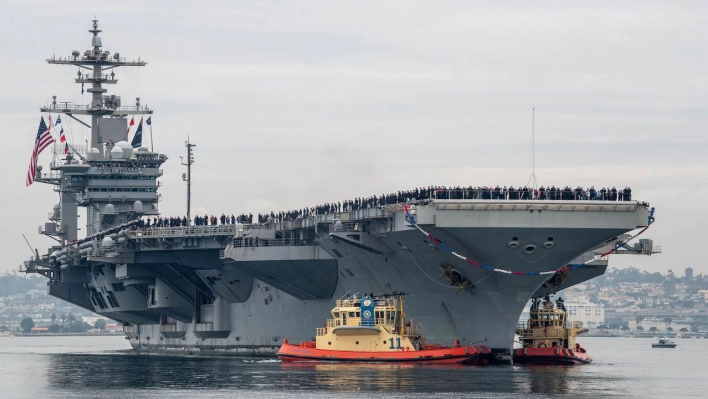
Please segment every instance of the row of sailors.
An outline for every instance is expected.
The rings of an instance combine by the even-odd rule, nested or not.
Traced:
[[[573,189],[568,186],[563,188],[552,186],[547,188],[543,186],[537,189],[526,187],[466,187],[460,187],[431,186],[377,196],[361,197],[341,202],[323,204],[312,207],[279,212],[259,213],[255,218],[258,224],[278,223],[320,215],[409,202],[416,200],[437,199],[493,199],[516,200],[590,200],[613,201],[631,201],[631,189],[627,187],[619,191],[615,187],[596,190],[593,185],[588,189],[578,187]],[[242,214],[238,216],[223,214],[219,217],[206,215],[194,217],[194,225],[199,226],[208,225],[253,224],[255,219],[253,214]],[[178,217],[158,218],[149,219],[139,227],[176,227],[188,225],[186,217]]]
[[[437,190],[445,189],[445,186],[429,186],[408,190],[400,191],[389,194],[382,194],[381,196],[359,197],[349,200],[321,204],[316,206],[305,208],[286,211],[258,214],[256,220],[261,224],[273,222],[279,223],[287,221],[305,218],[312,216],[363,209],[392,204],[404,203],[416,200],[432,199]]]
[[[463,188],[459,187],[448,189],[439,190],[435,192],[435,198],[440,199],[491,199],[514,200],[589,200],[612,201],[631,201],[631,190],[628,186],[618,191],[615,187],[596,190],[594,186],[587,189],[579,187],[574,189],[568,186],[562,188],[553,186],[548,188],[542,187],[535,189],[527,187],[498,187],[489,187]]]
[[[257,215],[257,223],[280,222],[318,215],[369,208],[393,204],[406,203],[416,200],[437,199],[492,199],[529,200],[533,199],[544,200],[592,200],[615,201],[631,201],[631,189],[627,187],[619,191],[615,187],[596,190],[594,185],[587,189],[579,187],[573,189],[568,186],[563,188],[552,186],[547,188],[542,186],[536,190],[528,187],[473,187],[464,188],[460,187],[430,186],[422,188],[377,196],[366,197],[334,203],[327,203],[313,207],[276,213],[272,212]]]
[[[156,217],[152,218],[148,217],[145,219],[140,219],[136,227],[139,228],[162,227],[170,227],[187,226],[187,217]]]
[[[188,220],[186,216],[181,217],[159,217],[140,219],[136,227],[140,228],[161,227],[177,227],[188,226]],[[195,216],[192,226],[223,225],[236,224],[236,217],[233,215],[230,216],[223,214],[219,217],[213,215],[211,216],[205,214],[204,216]]]

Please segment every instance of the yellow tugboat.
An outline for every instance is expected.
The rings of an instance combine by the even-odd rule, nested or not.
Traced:
[[[492,351],[486,346],[471,345],[463,346],[456,340],[453,346],[426,343],[421,333],[421,326],[414,326],[411,319],[406,323],[401,292],[376,296],[372,295],[361,297],[354,296],[336,301],[336,307],[331,311],[333,318],[328,320],[323,327],[316,329],[316,340],[292,345],[285,339],[277,355],[283,362],[304,361],[343,361],[384,362],[469,363],[484,364]]]
[[[530,319],[525,323],[520,325],[516,332],[523,347],[514,351],[513,360],[516,363],[555,364],[580,364],[589,363],[593,360],[575,340],[576,336],[588,330],[582,329],[582,322],[575,322],[571,324],[567,320],[567,314],[562,298],[557,299],[555,305],[548,295],[543,298],[534,298],[530,312]]]

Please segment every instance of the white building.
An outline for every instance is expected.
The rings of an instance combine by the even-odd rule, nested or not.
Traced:
[[[565,302],[565,306],[567,311],[567,319],[573,322],[578,321],[582,322],[584,327],[596,327],[605,323],[605,317],[603,305],[589,302]]]
[[[589,302],[587,295],[581,292],[564,292],[565,295],[563,297],[565,301],[582,303]]]
[[[708,302],[708,290],[699,290],[698,293],[699,298],[702,299],[703,302]]]

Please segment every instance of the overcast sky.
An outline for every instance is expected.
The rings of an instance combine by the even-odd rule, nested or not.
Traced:
[[[72,80],[77,68],[47,65],[44,59],[90,48],[90,19],[98,17],[104,49],[148,62],[148,67],[116,69],[119,85],[113,90],[129,105],[137,95],[155,112],[153,119],[155,150],[167,154],[160,209],[164,216],[185,214],[186,190],[179,161],[188,134],[196,145],[193,173],[193,213],[210,214],[277,211],[428,185],[523,185],[529,178],[532,107],[536,109],[536,174],[539,185],[632,186],[634,197],[657,207],[657,223],[644,235],[663,247],[663,254],[654,257],[614,256],[610,266],[632,266],[649,271],[675,270],[680,276],[687,265],[708,274],[703,250],[708,219],[708,112],[708,2],[590,1],[586,2],[359,1],[131,1],[92,3],[4,0],[0,17],[0,125],[4,130],[5,167],[0,175],[3,260],[0,271],[14,270],[31,254],[21,234],[43,252],[52,242],[36,232],[59,197],[46,185],[25,186],[25,176],[40,115],[37,109],[57,95],[59,101],[89,102]],[[63,118],[70,141],[81,142],[90,136],[80,125]],[[39,159],[46,169],[51,158],[47,150]]]

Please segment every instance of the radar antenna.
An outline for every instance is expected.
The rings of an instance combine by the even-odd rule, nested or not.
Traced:
[[[196,146],[195,144],[191,144],[188,135],[188,140],[184,142],[187,149],[187,162],[182,162],[182,165],[187,166],[187,173],[182,175],[182,179],[187,183],[187,217],[188,223],[191,223],[191,166],[194,162],[193,152],[192,148]],[[183,161],[184,158],[180,156]]]
[[[531,172],[527,186],[532,186],[534,194],[537,190],[538,186],[535,174],[535,108],[532,108],[532,134],[531,153],[531,157],[530,161],[531,165]]]
[[[78,73],[75,79],[76,83],[89,85],[86,91],[91,94],[91,103],[86,105],[80,105],[63,102],[56,103],[56,98],[50,105],[41,108],[41,112],[60,112],[80,122],[91,129],[91,139],[90,148],[101,148],[100,144],[109,143],[113,138],[107,134],[110,125],[115,126],[103,118],[124,118],[131,115],[153,114],[152,110],[138,103],[134,106],[121,106],[120,96],[107,95],[107,90],[104,85],[116,84],[118,80],[113,72],[109,73],[105,72],[123,66],[141,67],[147,64],[139,59],[135,61],[128,61],[117,52],[113,54],[102,48],[102,41],[99,35],[102,31],[98,26],[98,19],[93,19],[92,29],[87,30],[92,34],[91,48],[82,54],[77,50],[72,51],[71,55],[67,57],[53,57],[45,61],[50,64],[76,66],[87,71]],[[75,116],[91,116],[91,125],[87,124]],[[100,133],[100,128],[104,130]],[[100,127],[101,122],[104,126]]]

